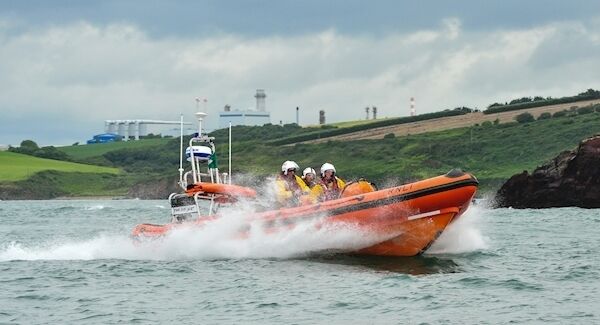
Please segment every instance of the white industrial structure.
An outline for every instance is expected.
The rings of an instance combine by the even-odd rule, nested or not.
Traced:
[[[415,116],[416,114],[415,99],[416,98],[412,97],[410,99],[410,116]]]
[[[256,105],[255,109],[239,110],[234,110],[232,111],[230,106],[226,105],[223,111],[219,113],[219,128],[227,128],[230,122],[233,126],[237,125],[260,126],[271,123],[270,117],[270,113],[266,111],[266,95],[264,89],[257,89],[255,96],[256,100]]]
[[[147,129],[147,125],[151,124],[160,125],[179,125],[182,123],[179,121],[172,121],[150,120],[105,120],[105,132],[108,133],[117,134],[123,137],[123,141],[128,141],[130,137],[134,137],[135,140],[139,140],[140,136],[144,136],[148,135]],[[183,123],[187,125],[191,125],[191,123]]]

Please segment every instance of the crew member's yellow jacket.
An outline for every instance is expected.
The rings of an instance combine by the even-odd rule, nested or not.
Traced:
[[[276,198],[279,203],[284,206],[293,206],[298,205],[301,196],[309,193],[310,189],[306,185],[304,181],[298,176],[294,174],[294,179],[288,179],[281,175],[276,178]]]
[[[338,197],[346,185],[344,181],[336,176],[334,181],[327,183],[322,179],[316,186],[312,188],[311,192],[311,196],[314,200],[319,201],[323,201],[340,198]]]

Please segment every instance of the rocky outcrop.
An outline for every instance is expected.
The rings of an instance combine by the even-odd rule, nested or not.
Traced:
[[[527,171],[513,176],[504,184],[498,192],[495,199],[497,207],[532,208],[569,207],[600,208],[600,135],[582,141],[575,150],[562,152],[548,164],[537,168],[531,175]]]
[[[167,199],[171,193],[177,192],[181,192],[181,188],[177,185],[177,180],[172,177],[168,177],[170,178],[165,178],[156,180],[152,180],[141,182],[137,184],[130,188],[126,196],[132,198],[147,199]]]

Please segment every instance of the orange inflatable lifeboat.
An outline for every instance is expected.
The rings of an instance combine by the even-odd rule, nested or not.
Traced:
[[[363,180],[349,183],[338,199],[295,207],[258,212],[251,216],[251,221],[260,221],[267,232],[293,227],[301,222],[318,220],[319,224],[349,226],[356,228],[380,240],[376,244],[358,249],[355,253],[363,254],[393,256],[413,256],[425,252],[442,232],[468,208],[477,190],[478,182],[474,176],[459,170],[452,170],[447,174],[404,185],[379,190],[372,184]],[[185,194],[172,195],[171,199],[173,216],[173,222],[165,225],[140,224],[133,229],[133,236],[155,237],[165,234],[182,222],[194,222],[200,226],[219,217],[217,213],[213,213],[215,204],[235,202],[238,197],[250,199],[256,197],[256,191],[242,186],[204,183],[196,184],[188,189]],[[208,215],[200,215],[198,201],[200,197],[210,200],[210,209]]]

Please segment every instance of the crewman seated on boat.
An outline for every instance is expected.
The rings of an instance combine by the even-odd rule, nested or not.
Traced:
[[[325,201],[339,198],[341,192],[346,185],[344,181],[336,176],[336,170],[333,164],[329,163],[324,163],[321,167],[320,171],[321,175],[319,182],[319,186],[315,186],[311,192],[311,196],[315,197],[320,201]]]
[[[293,161],[285,161],[282,165],[280,174],[276,180],[276,197],[278,202],[283,206],[295,206],[299,205],[300,199],[302,196],[308,194],[310,190],[301,178],[295,174],[299,170],[299,166]]]
[[[316,177],[316,173],[314,169],[310,167],[303,169],[303,174],[302,179],[308,188],[311,189],[315,186],[317,185],[317,183],[315,177]]]

